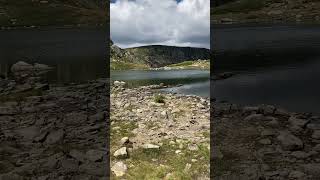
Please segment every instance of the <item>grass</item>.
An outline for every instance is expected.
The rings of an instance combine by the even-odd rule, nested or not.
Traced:
[[[209,176],[209,150],[204,146],[200,145],[198,151],[190,151],[187,149],[182,149],[182,154],[177,155],[175,152],[176,148],[170,145],[168,141],[164,141],[162,145],[159,150],[152,150],[138,149],[133,152],[130,159],[126,162],[131,165],[126,176],[126,179],[156,180],[165,178],[175,180],[191,180],[204,175]],[[188,162],[192,166],[189,170],[185,171],[185,167]],[[197,162],[191,162],[191,159],[197,159]],[[170,176],[167,175],[170,174]]]
[[[126,62],[118,61],[113,61],[112,63],[111,61],[110,68],[112,70],[127,70],[131,69],[140,70],[149,69],[149,67],[147,65],[143,64],[139,64]]]
[[[163,95],[159,94],[158,94],[154,96],[154,101],[157,103],[165,103],[165,97]]]
[[[0,3],[0,7],[4,9],[6,13],[6,16],[1,18],[0,21],[1,25],[10,26],[29,26],[33,25],[40,26],[48,26],[53,25],[57,26],[81,24],[105,24],[107,19],[106,12],[101,8],[95,8],[83,5],[82,6],[73,4],[69,1],[56,1],[54,2],[50,1],[44,4],[38,1],[22,0],[16,1],[2,0]],[[11,24],[10,19],[16,19],[16,24]]]
[[[265,5],[265,0],[240,0],[232,2],[216,7],[214,7],[211,12],[215,15],[221,14],[232,13],[245,13],[251,11],[259,10],[263,8]]]
[[[175,68],[188,69],[210,69],[210,61],[208,60],[202,60],[198,61],[186,61],[179,63],[168,65],[167,67]]]

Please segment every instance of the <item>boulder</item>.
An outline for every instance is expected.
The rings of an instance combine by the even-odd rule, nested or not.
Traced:
[[[284,150],[291,150],[289,151],[299,150],[303,149],[304,145],[302,141],[300,139],[289,132],[283,130],[277,138],[280,142]]]

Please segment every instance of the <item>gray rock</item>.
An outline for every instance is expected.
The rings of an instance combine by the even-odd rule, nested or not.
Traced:
[[[33,70],[34,67],[30,64],[27,63],[23,61],[20,61],[16,63],[11,66],[11,72],[14,73],[24,71],[29,71]]]
[[[302,178],[305,178],[306,174],[300,171],[294,171],[290,172],[290,173],[288,177],[291,179],[298,179],[302,180]]]
[[[116,163],[112,166],[112,167],[111,169],[114,174],[118,177],[124,176],[127,170],[127,166],[122,162],[121,161]]]
[[[309,121],[310,120],[302,119],[298,118],[294,116],[291,116],[288,120],[288,121],[291,125],[292,126],[297,126],[303,128],[306,126]]]
[[[320,139],[320,130],[315,130],[312,135],[312,138],[315,139]]]
[[[129,143],[130,142],[128,137],[123,137],[120,141],[121,145],[125,145]]]
[[[104,151],[94,150],[90,150],[86,152],[86,157],[91,161],[95,162],[100,161],[102,160],[105,153]]]
[[[150,144],[144,144],[143,147],[145,149],[159,149],[160,147],[161,146]]]
[[[308,163],[310,164],[305,164],[301,165],[302,168],[306,174],[311,175],[315,177],[320,177],[320,163]]]
[[[283,130],[277,138],[280,142],[284,150],[288,150],[292,151],[295,150],[299,150],[303,149],[303,142],[297,137],[293,135],[290,132],[284,131]]]
[[[61,161],[61,166],[65,171],[70,172],[74,172],[78,171],[78,162],[72,159],[64,159],[62,160]]]
[[[55,131],[50,132],[48,136],[47,137],[45,142],[48,144],[54,144],[62,142],[64,138],[65,132],[64,134],[64,130],[60,129]]]
[[[263,119],[264,118],[263,114],[252,114],[244,118],[245,121],[258,121]]]
[[[268,145],[272,144],[271,140],[267,138],[259,140],[259,143],[264,145]]]
[[[292,152],[291,155],[296,158],[299,159],[305,159],[309,157],[311,155],[307,153],[302,151],[294,151],[296,152]]]
[[[114,156],[118,158],[126,158],[128,156],[127,149],[126,147],[123,147],[121,148],[116,151],[115,150]]]
[[[69,154],[70,156],[77,160],[81,162],[85,162],[86,160],[86,155],[83,153],[75,149],[74,149],[70,151]]]

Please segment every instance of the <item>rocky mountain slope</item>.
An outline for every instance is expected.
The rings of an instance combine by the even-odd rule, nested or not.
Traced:
[[[107,14],[106,8],[108,4],[106,0],[22,0],[16,1],[4,0],[0,0],[0,26],[8,27],[33,26],[62,26],[67,25],[90,24],[90,25],[105,24],[107,21]]]
[[[237,23],[260,22],[288,22],[297,23],[295,22],[304,23],[313,23],[317,22],[320,23],[320,14],[319,10],[320,6],[320,1],[316,0],[238,0],[236,1],[222,1],[214,6],[212,6],[211,13],[211,18],[214,23]]]
[[[115,45],[111,42],[111,62],[114,63],[119,63],[119,62],[123,63],[136,64],[145,65],[149,67],[160,67],[172,64],[180,63],[185,61],[203,59],[201,60],[206,60],[210,59],[210,50],[204,48],[184,47],[167,46],[159,45],[155,45],[136,47],[134,48],[122,49]]]

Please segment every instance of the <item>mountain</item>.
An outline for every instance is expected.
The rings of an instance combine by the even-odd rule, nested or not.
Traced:
[[[200,59],[203,60],[210,60],[210,50],[204,48],[186,47],[167,46],[161,45],[155,45],[136,47],[132,48],[122,49],[115,45],[111,42],[111,47],[110,51],[111,57],[111,62],[115,63],[116,62],[144,65],[148,67],[156,68],[158,67],[162,67],[167,65],[180,63],[185,61],[196,60]]]
[[[0,0],[0,26],[54,26],[75,25],[82,24],[91,25],[104,24],[108,21],[107,12],[108,1],[104,0],[16,0],[18,1],[10,0]]]

